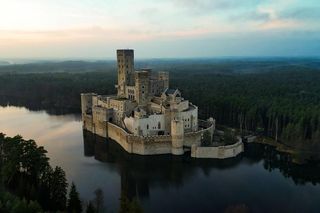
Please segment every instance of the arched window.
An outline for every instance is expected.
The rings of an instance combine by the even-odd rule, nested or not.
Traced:
[[[147,129],[149,129],[149,125],[147,123]]]
[[[162,123],[158,122],[158,129],[161,129],[161,124]]]

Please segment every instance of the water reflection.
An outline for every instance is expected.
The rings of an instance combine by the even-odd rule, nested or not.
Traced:
[[[138,198],[146,212],[223,212],[236,209],[248,210],[252,212],[317,212],[320,207],[318,200],[320,196],[319,173],[319,165],[313,163],[301,166],[291,163],[291,156],[280,154],[271,147],[251,144],[246,148],[246,152],[236,158],[222,161],[218,160],[196,160],[189,157],[189,153],[179,157],[168,155],[146,157],[128,154],[119,146],[115,143],[82,131],[80,118],[73,115],[49,115],[44,111],[30,111],[25,108],[13,107],[0,107],[0,131],[10,136],[21,134],[27,139],[32,138],[40,145],[44,146],[47,151],[52,165],[59,165],[65,170],[69,182],[74,181],[80,193],[81,198],[87,201],[95,198],[93,193],[98,187],[103,190],[105,197],[105,206],[108,212],[116,212],[119,207],[119,198],[123,194],[131,198]]]
[[[247,158],[252,158],[259,159],[263,160],[263,166],[267,171],[271,172],[275,170],[279,170],[284,177],[290,179],[294,181],[295,185],[304,185],[308,183],[313,183],[311,184],[316,185],[320,183],[320,163],[317,161],[311,161],[302,165],[296,164],[292,156],[288,154],[280,153],[274,148],[270,146],[266,145],[254,144],[250,144],[250,146],[247,146],[246,154],[245,154]]]
[[[94,135],[84,130],[84,156],[93,156],[96,160],[115,165],[116,170],[119,174],[121,178],[121,191],[126,194],[129,198],[136,198],[142,202],[146,210],[154,211],[159,208],[163,209],[162,205],[154,200],[160,199],[161,202],[165,198],[159,198],[157,194],[163,195],[163,190],[165,195],[168,199],[172,198],[177,199],[177,195],[187,198],[187,200],[181,200],[179,199],[175,202],[164,202],[172,208],[165,210],[171,212],[173,207],[179,211],[192,212],[200,210],[203,212],[210,211],[223,211],[237,209],[259,211],[264,212],[276,210],[267,203],[276,201],[278,210],[282,209],[286,211],[290,210],[305,209],[303,205],[304,200],[294,193],[297,188],[292,191],[291,201],[300,201],[297,205],[287,206],[287,190],[294,185],[318,184],[320,180],[318,165],[310,164],[304,166],[293,164],[289,155],[281,154],[271,147],[266,145],[254,144],[247,145],[246,152],[236,158],[225,160],[216,160],[194,159],[190,158],[188,153],[182,156],[163,155],[159,156],[141,156],[128,154],[116,143]],[[286,184],[278,176],[278,171],[287,179]],[[314,203],[310,206],[309,211],[313,211],[318,204]],[[266,172],[261,172],[260,167],[271,176],[262,176]],[[190,199],[193,193],[198,194],[194,199]],[[258,198],[265,197],[264,203]],[[189,202],[194,203],[194,205],[189,205]],[[216,192],[218,196],[213,196]],[[211,197],[206,197],[207,193]],[[207,202],[212,202],[209,206]],[[211,200],[215,197],[214,201]]]

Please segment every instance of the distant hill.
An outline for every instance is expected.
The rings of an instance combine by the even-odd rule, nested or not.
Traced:
[[[278,71],[314,69],[320,70],[320,58],[192,58],[188,59],[141,59],[136,60],[135,67],[136,69],[143,68],[151,68],[154,70],[159,71],[163,70],[173,72],[193,72],[195,71],[203,73],[214,73],[233,74],[256,73],[274,71]],[[0,61],[0,73],[43,73],[66,72],[76,73],[81,72],[105,72],[107,71],[116,72],[116,60],[86,61],[69,61],[46,61],[22,64],[15,64],[9,65],[9,62],[4,61]]]
[[[0,59],[0,66],[10,65],[11,64],[7,61],[1,61]]]

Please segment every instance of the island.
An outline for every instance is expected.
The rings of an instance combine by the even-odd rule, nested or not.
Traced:
[[[113,95],[99,95],[95,93],[81,93],[81,107],[82,113],[83,129],[101,137],[112,139],[120,145],[123,149],[129,153],[141,155],[156,155],[163,154],[182,155],[187,151],[191,151],[191,156],[197,158],[218,158],[222,159],[236,156],[243,151],[243,144],[240,136],[236,143],[229,145],[221,144],[213,146],[202,146],[203,142],[212,143],[216,129],[215,120],[211,117],[206,120],[202,120],[198,118],[198,107],[182,97],[181,90],[169,87],[169,72],[154,72],[150,69],[146,68],[135,70],[134,65],[134,51],[131,49],[119,49],[117,53],[118,84],[116,85],[117,94]]]

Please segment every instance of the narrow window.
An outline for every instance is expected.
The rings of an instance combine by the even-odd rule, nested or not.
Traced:
[[[158,129],[161,129],[161,124],[162,123],[158,122]]]
[[[147,123],[147,129],[149,129],[149,125]]]

